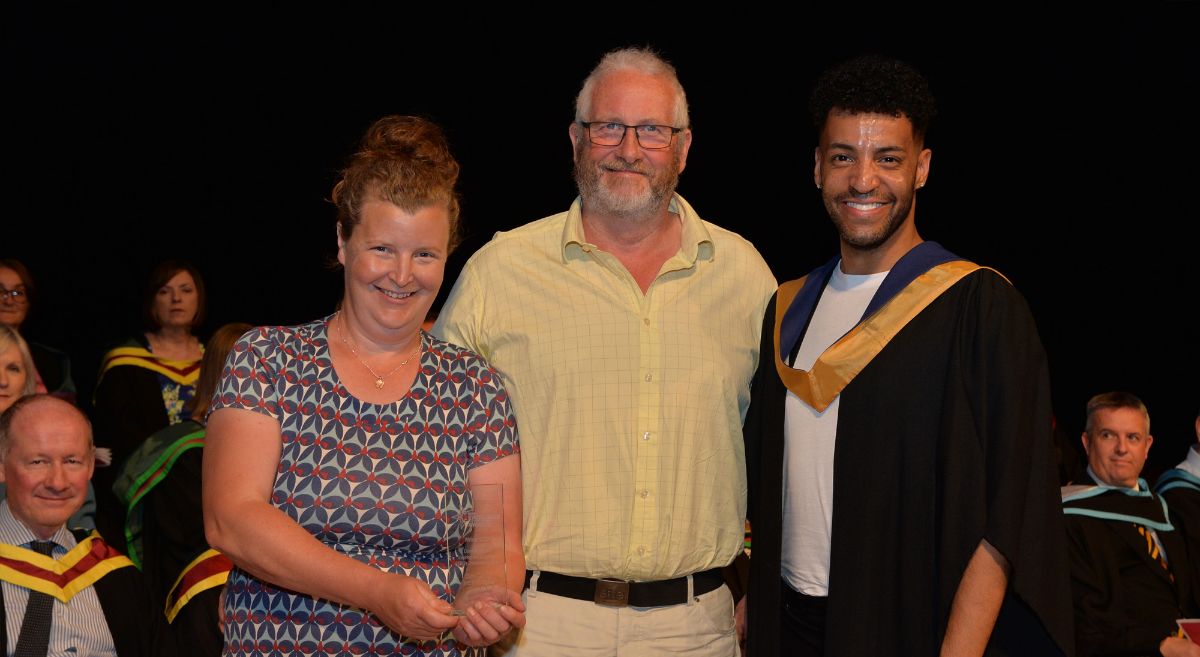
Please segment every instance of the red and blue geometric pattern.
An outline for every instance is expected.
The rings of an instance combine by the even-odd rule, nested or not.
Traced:
[[[450,601],[460,582],[464,568],[461,513],[470,507],[466,475],[471,468],[519,451],[516,425],[507,396],[495,370],[476,354],[424,334],[419,373],[405,396],[392,404],[374,404],[354,398],[341,384],[329,356],[326,319],[295,327],[260,327],[244,335],[230,352],[212,408],[245,408],[277,419],[282,429],[282,451],[272,495],[273,504],[332,549],[386,571],[405,574],[427,582],[436,594]],[[458,647],[450,635],[426,643],[401,637],[361,610],[275,587],[235,568],[227,583],[224,613],[226,656],[357,655],[482,655],[484,651]]]

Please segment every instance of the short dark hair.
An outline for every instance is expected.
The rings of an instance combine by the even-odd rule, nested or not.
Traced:
[[[1103,409],[1112,409],[1127,408],[1139,411],[1146,417],[1148,432],[1149,428],[1149,416],[1147,408],[1140,398],[1128,392],[1115,391],[1098,394],[1092,397],[1088,402],[1086,408],[1086,417],[1085,430],[1090,436],[1094,427],[1094,420],[1096,412]]]
[[[206,295],[204,281],[198,269],[188,261],[176,259],[168,259],[157,264],[151,272],[144,293],[142,311],[143,321],[146,327],[151,330],[157,330],[162,326],[154,314],[156,297],[159,290],[173,277],[180,272],[187,271],[193,279],[197,295],[197,310],[191,324],[193,328],[201,325],[205,318],[206,312]]]
[[[869,53],[832,66],[821,74],[810,96],[809,108],[816,131],[820,134],[831,111],[845,112],[850,114],[875,113],[908,118],[913,125],[913,135],[922,143],[930,124],[936,113],[936,104],[926,79],[917,69],[903,61]]]

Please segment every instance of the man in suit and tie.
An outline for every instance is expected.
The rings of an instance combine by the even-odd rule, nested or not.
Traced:
[[[95,463],[90,422],[75,406],[49,395],[32,395],[19,400],[0,416],[0,480],[7,484],[7,497],[0,505],[0,608],[0,643],[6,656],[25,657],[59,655],[132,657],[165,654],[162,612],[153,608],[140,575],[129,560],[107,544],[97,533],[71,532],[65,523],[83,504]]]
[[[1172,523],[1166,506],[1140,476],[1153,441],[1147,409],[1141,400],[1129,393],[1111,392],[1095,396],[1088,402],[1086,426],[1081,440],[1087,455],[1089,485],[1063,487],[1063,502],[1070,557],[1077,655],[1200,655],[1200,647],[1179,636],[1175,620],[1195,616],[1198,609],[1185,542]]]

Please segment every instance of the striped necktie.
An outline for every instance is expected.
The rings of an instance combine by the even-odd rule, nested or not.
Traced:
[[[1156,560],[1167,572],[1170,579],[1173,583],[1174,578],[1164,554],[1158,544],[1153,532],[1141,525],[1136,525],[1139,534],[1145,539],[1148,552],[1152,559]]]
[[[46,593],[30,590],[23,620],[13,657],[46,657],[48,650],[54,599]],[[30,549],[43,555],[50,556],[56,544],[52,541],[32,541]]]

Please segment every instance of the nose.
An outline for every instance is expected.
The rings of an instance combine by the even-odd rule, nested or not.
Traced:
[[[55,492],[60,492],[66,490],[70,484],[66,469],[62,463],[53,463],[50,468],[45,484],[50,489]]]
[[[859,159],[854,165],[850,179],[850,187],[852,192],[858,194],[867,194],[874,190],[878,185],[878,172],[873,161],[869,159]]]
[[[397,259],[397,263],[392,274],[393,279],[398,286],[402,287],[410,283],[413,277],[413,267],[411,257],[402,257]]]
[[[635,161],[641,158],[641,148],[636,135],[636,129],[632,126],[626,126],[625,133],[622,141],[617,148],[617,154],[623,159],[627,161]]]
[[[1115,450],[1114,450],[1117,455],[1122,455],[1126,454],[1129,450],[1129,444],[1128,439],[1122,436],[1123,437],[1118,437],[1115,443]]]
[[[0,368],[0,389],[4,389],[8,388],[9,384],[9,375],[6,368]]]

